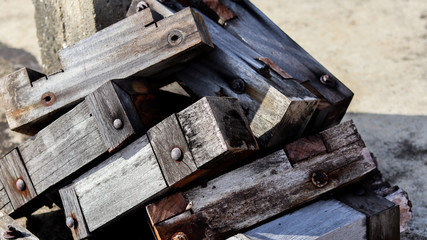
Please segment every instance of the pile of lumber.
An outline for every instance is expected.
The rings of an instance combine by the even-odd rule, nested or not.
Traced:
[[[126,17],[58,52],[58,58],[50,56],[45,64],[51,72],[53,66],[61,66],[48,76],[30,69],[23,68],[0,79],[0,94],[10,129],[33,136],[0,159],[0,207],[3,213],[16,217],[29,214],[48,202],[57,203],[63,210],[65,217],[63,224],[70,228],[75,238],[184,240],[207,239],[397,239],[411,217],[410,203],[404,191],[387,183],[376,168],[376,163],[352,121],[340,123],[353,96],[350,90],[284,33],[247,0],[148,0],[128,2]],[[37,13],[51,16],[43,19],[54,19],[55,11],[43,13],[43,9],[60,9],[64,17],[55,25],[70,26],[75,22],[67,10],[80,5],[99,7],[98,1],[77,1],[76,5],[55,1],[35,2]],[[26,230],[6,228],[0,223],[4,235],[34,236]],[[102,14],[89,17],[92,23],[101,22]],[[38,31],[53,32],[45,25]],[[44,49],[45,53],[57,53],[55,49]]]

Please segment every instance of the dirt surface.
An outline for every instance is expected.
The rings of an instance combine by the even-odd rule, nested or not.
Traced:
[[[252,1],[297,42],[356,93],[346,118],[354,120],[363,138],[372,152],[376,155],[380,163],[380,169],[388,180],[408,191],[413,204],[414,217],[410,224],[410,230],[402,235],[402,239],[427,239],[427,149],[427,41],[427,0],[356,0],[350,1],[328,0],[302,0],[298,1],[272,0],[254,0]],[[30,0],[0,0],[0,8],[4,10],[0,16],[0,76],[24,66],[40,70],[40,54],[37,42],[34,20],[34,8]],[[38,235],[43,239],[71,239],[70,235],[59,236],[52,233],[68,231],[60,227],[55,232],[52,222],[64,221],[60,210],[43,208],[28,218],[18,220],[36,234],[49,233],[48,235]],[[8,130],[3,110],[0,106],[0,155],[5,154],[18,143],[23,141],[25,137]]]

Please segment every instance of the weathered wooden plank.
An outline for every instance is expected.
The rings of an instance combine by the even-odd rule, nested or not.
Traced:
[[[150,204],[146,208],[147,212],[149,212],[149,217],[154,217],[149,219],[152,224],[156,224],[169,218],[177,215],[185,211],[188,205],[182,193],[179,192],[175,194],[165,198],[156,203]]]
[[[0,211],[0,234],[2,237],[2,239],[6,239],[6,237],[18,236],[20,237],[12,238],[8,238],[11,239],[18,239],[18,238],[22,240],[36,240],[40,239],[38,238],[28,230],[23,227],[15,221],[3,211]],[[10,228],[12,227],[13,229]]]
[[[182,180],[183,180],[197,170],[197,167],[189,148],[181,127],[175,114],[174,114],[152,128],[147,133],[147,135],[165,178],[168,185],[170,186],[175,184]]]
[[[88,229],[87,229],[84,217],[80,208],[79,201],[76,195],[74,188],[72,186],[70,187],[63,188],[59,190],[62,201],[66,219],[65,220],[67,226],[72,230],[74,234],[78,239],[82,239],[86,238],[90,236]]]
[[[217,164],[226,160],[230,160],[242,152],[249,153],[259,148],[250,129],[246,118],[237,100],[230,98],[205,97],[189,107],[178,113],[177,116],[194,159],[195,163],[198,168],[209,168]]]
[[[203,20],[199,15],[188,8],[147,27],[141,24],[141,12],[127,18],[91,36],[60,52],[60,58],[64,71],[47,77],[36,80],[30,78],[24,69],[0,79],[0,93],[2,97],[10,129],[26,133],[33,133],[41,128],[48,117],[53,115],[71,104],[75,104],[109,80],[125,78],[133,75],[142,76],[148,76],[166,69],[172,65],[186,61],[202,50],[213,46],[204,25]]]
[[[275,64],[272,67],[276,65],[282,69],[289,75],[298,80],[318,97],[324,100],[324,104],[320,104],[315,114],[308,127],[310,132],[316,132],[330,127],[340,122],[353,96],[352,92],[325,68],[304,50],[248,0],[239,1],[229,0],[223,0],[222,4],[237,16],[225,22],[218,22],[231,34],[260,53],[261,57],[265,57]],[[188,0],[186,5],[194,7],[206,14],[212,19],[217,20],[217,14],[211,14],[211,9],[207,1],[201,0]]]
[[[300,161],[310,157],[316,155],[326,152],[326,148],[324,143],[322,139],[318,136],[311,136],[306,138],[302,138],[290,144],[286,145],[285,149],[289,159],[292,163]]]
[[[148,131],[149,137],[144,136],[124,148],[79,178],[72,183],[89,230],[93,232],[110,223],[118,217],[127,214],[153,198],[177,187],[183,187],[194,179],[209,173],[208,167],[227,164],[240,160],[257,150],[257,145],[239,104],[236,99],[215,97],[209,97],[202,99],[180,112],[168,118]],[[184,159],[174,160],[171,155],[171,150],[178,146]],[[187,166],[192,163],[191,167]]]
[[[91,232],[138,206],[140,203],[161,192],[168,187],[164,179],[156,158],[148,140],[145,135],[128,146],[105,161],[99,166],[93,169],[74,184],[74,189],[79,200],[80,206],[88,228]]]
[[[213,239],[230,237],[242,230],[252,226],[278,214],[298,206],[319,196],[324,193],[358,179],[370,172],[376,167],[367,149],[357,142],[331,152],[321,154],[291,165],[284,151],[282,150],[253,162],[207,182],[204,186],[194,188],[183,192],[185,199],[192,202],[191,214],[184,213],[154,225],[156,231],[161,239],[169,239],[174,233],[183,232],[191,239]],[[344,124],[336,127],[348,127]],[[323,179],[320,175],[326,175]]]
[[[364,194],[358,194],[348,193],[337,195],[339,200],[360,212],[366,215],[367,221],[367,240],[382,239],[389,239],[391,240],[400,239],[400,217],[399,206],[390,201],[371,192]]]
[[[190,62],[185,69],[176,74],[177,78],[183,82],[195,93],[200,96],[227,96],[237,98],[242,106],[250,123],[250,126],[260,145],[265,146],[271,146],[295,139],[303,132],[318,103],[317,98],[306,89],[293,80],[283,81],[279,75],[264,68],[264,64],[254,59],[261,55],[209,19],[204,19],[215,46],[214,50]],[[162,2],[167,5],[174,4],[174,1]],[[180,10],[179,6],[174,10]],[[165,11],[171,11],[165,7]]]
[[[348,127],[342,127],[337,128],[333,127],[329,129],[326,131],[320,132],[320,134],[328,151],[333,151],[349,144],[360,141],[361,137],[356,128],[352,120],[342,123]],[[366,145],[361,145],[364,146]]]
[[[143,127],[133,104],[131,97],[113,82],[108,82],[103,85],[94,92],[88,95],[85,100],[86,101],[91,112],[95,118],[98,129],[106,146],[110,152],[122,145],[125,140],[126,140],[136,133],[142,131]]]
[[[273,240],[340,240],[344,239],[349,240],[361,240],[366,239],[366,219],[365,215],[355,210],[336,200],[321,200],[291,213],[262,225],[254,229],[227,239],[230,240],[262,240],[266,239]]]
[[[36,196],[36,192],[29,176],[22,161],[21,157],[18,151],[18,149],[14,149],[2,158],[0,160],[0,179],[3,184],[11,204],[14,209],[18,209]]]

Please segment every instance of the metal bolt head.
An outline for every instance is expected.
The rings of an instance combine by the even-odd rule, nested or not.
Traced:
[[[75,220],[71,217],[67,217],[66,220],[66,226],[69,228],[74,228],[75,224]]]
[[[235,93],[240,94],[244,93],[246,88],[246,84],[243,79],[238,78],[236,79],[234,79],[231,83],[231,88]]]
[[[180,148],[178,147],[174,147],[171,151],[171,158],[175,161],[183,160],[182,159],[182,152]]]
[[[149,7],[147,3],[144,1],[140,1],[136,6],[136,12],[139,12]]]
[[[264,64],[264,66],[258,69],[258,73],[262,75],[262,76],[266,78],[270,78],[272,77],[270,71],[270,66],[266,64]]]
[[[122,129],[123,127],[123,123],[121,119],[116,119],[113,121],[113,125],[115,129]]]
[[[41,101],[40,101],[42,105],[46,106],[50,106],[54,103],[56,99],[55,95],[51,92],[47,92],[43,94],[41,98]]]
[[[321,171],[315,171],[312,173],[312,177],[311,179],[314,186],[321,188],[327,185],[328,183],[328,176],[325,172]]]
[[[26,189],[26,185],[24,180],[20,179],[19,178],[16,182],[16,186],[19,191],[24,191]]]
[[[20,238],[25,236],[19,231],[15,228],[13,226],[9,225],[7,231],[3,233],[3,237],[6,239],[15,239]]]
[[[320,78],[320,82],[325,85],[330,87],[334,87],[336,85],[336,81],[333,78],[326,74],[327,75],[322,75]]]
[[[181,30],[177,29],[175,29],[168,33],[167,40],[170,45],[173,46],[179,45],[183,40],[184,36]]]
[[[171,240],[189,240],[188,236],[184,233],[183,232],[180,232],[176,233],[172,236]]]

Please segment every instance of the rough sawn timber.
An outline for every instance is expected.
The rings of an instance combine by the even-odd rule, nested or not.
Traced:
[[[133,106],[130,96],[126,94],[113,82],[109,81],[92,93],[82,102],[42,130],[38,134],[19,145],[17,149],[2,158],[0,162],[0,179],[5,187],[6,193],[4,201],[11,199],[13,212],[22,207],[38,195],[42,195],[74,174],[109,151],[114,151],[135,135],[142,131],[142,126],[136,110]],[[24,180],[27,188],[23,191],[19,191],[16,187],[17,178]],[[121,128],[116,129],[112,127],[115,119],[120,119],[122,124]],[[18,171],[11,169],[11,166],[18,166],[21,165]],[[24,201],[16,201],[19,196],[24,196]],[[11,158],[16,164],[10,163]]]
[[[249,121],[251,129],[261,146],[272,146],[296,139],[303,133],[318,104],[318,98],[313,94],[294,80],[283,81],[279,75],[264,68],[264,64],[255,60],[260,54],[225,30],[210,19],[205,17],[205,22],[207,29],[211,36],[215,49],[190,61],[184,69],[175,74],[176,78],[180,80],[198,96],[226,96],[238,99],[244,110]],[[163,7],[161,12],[168,12],[167,8]],[[263,70],[268,72],[262,76]]]
[[[242,159],[257,150],[258,146],[246,120],[243,111],[236,99],[219,97],[206,97],[155,126],[145,135],[124,148],[74,181],[68,188],[73,188],[85,222],[80,222],[77,228],[79,232],[79,226],[86,227],[90,232],[94,232],[142,205],[153,198],[177,187],[181,187],[210,172],[210,167],[234,162]],[[180,147],[184,159],[173,160],[170,154],[173,147]],[[64,204],[66,215],[71,215],[73,209]],[[68,199],[73,196],[62,196],[62,198]],[[191,168],[186,165],[191,164]],[[66,193],[61,190],[62,194]]]
[[[353,96],[353,93],[331,73],[293,40],[248,0],[237,1],[231,0],[220,0],[221,4],[235,15],[236,17],[228,19],[225,23],[220,21],[218,23],[222,25],[226,31],[232,34],[242,42],[250,46],[260,54],[259,59],[274,69],[279,66],[279,72],[284,71],[286,74],[283,81],[288,81],[288,77],[296,79],[314,94],[321,99],[321,104],[319,104],[317,110],[308,127],[307,132],[314,133],[326,129],[339,123],[343,117],[348,107]],[[212,1],[200,0],[188,0],[186,6],[191,6],[199,10],[214,20],[218,20],[218,14],[212,14],[213,9],[209,7],[208,3]],[[330,77],[330,82],[323,84],[319,79],[326,74]]]
[[[284,151],[281,150],[216,178],[199,187],[193,188],[183,192],[185,199],[192,204],[191,211],[187,211],[162,222],[155,224],[154,227],[159,239],[169,239],[174,233],[183,232],[191,239],[216,239],[230,237],[254,225],[307,202],[329,191],[359,179],[376,168],[368,150],[360,138],[356,141],[349,141],[346,146],[331,152],[322,153],[291,165]],[[312,182],[313,172],[322,171],[328,175],[327,184],[321,187],[315,186]],[[345,123],[324,131],[327,132],[348,127]],[[346,137],[341,136],[334,139],[328,139],[329,143]],[[351,129],[356,131],[352,123]],[[150,216],[152,220],[156,216]]]
[[[270,240],[320,240],[366,240],[366,235],[367,231],[365,215],[336,200],[331,199],[329,200],[322,200],[318,201],[284,216],[271,221],[251,230],[227,239],[228,240],[263,240],[267,238]]]
[[[202,16],[188,8],[148,26],[143,25],[144,14],[151,14],[150,9],[146,9],[104,29],[60,52],[60,58],[63,67],[63,71],[47,77],[40,77],[40,73],[35,73],[24,68],[0,79],[0,93],[6,112],[7,119],[11,129],[23,133],[32,134],[43,128],[52,119],[52,115],[70,106],[76,104],[107,81],[115,79],[121,79],[131,76],[145,77],[169,68],[173,65],[184,62],[203,50],[213,47],[208,33],[204,25]]]

